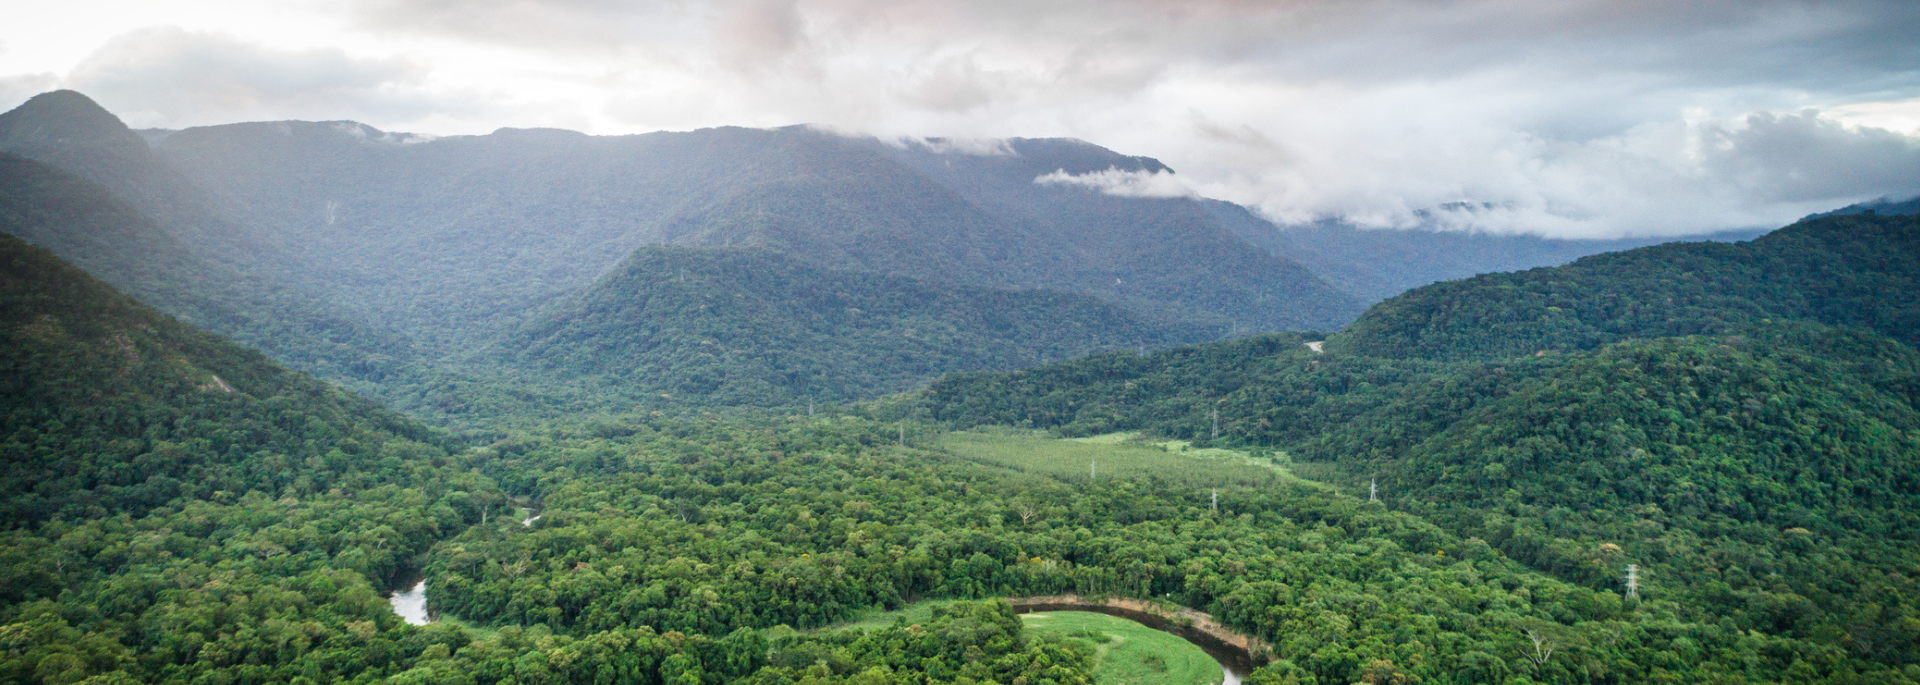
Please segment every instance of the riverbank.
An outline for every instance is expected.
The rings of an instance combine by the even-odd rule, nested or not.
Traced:
[[[1245,674],[1270,660],[1271,646],[1258,638],[1237,633],[1214,620],[1209,614],[1185,608],[1138,600],[1110,597],[1096,599],[1067,594],[1051,596],[1007,598],[1008,602],[1020,613],[1064,611],[1088,611],[1134,620],[1150,627],[1182,637],[1200,647],[1237,674]]]

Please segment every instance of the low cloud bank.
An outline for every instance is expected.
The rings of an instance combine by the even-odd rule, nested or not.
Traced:
[[[1197,193],[1172,172],[1163,170],[1147,171],[1109,168],[1104,170],[1075,175],[1060,170],[1034,178],[1034,183],[1042,185],[1078,185],[1094,189],[1106,194],[1125,197],[1160,198],[1185,197],[1198,197]]]
[[[503,126],[565,128],[600,134],[804,123],[952,152],[1003,154],[993,141],[1011,137],[1069,137],[1160,160],[1181,171],[1178,179],[1124,175],[1044,176],[1045,181],[1146,198],[1197,194],[1243,203],[1282,223],[1335,216],[1374,226],[1414,225],[1572,237],[1674,235],[1767,226],[1864,199],[1919,195],[1920,5],[1909,0],[1701,0],[1679,3],[1650,0],[1433,0],[1301,0],[1296,2],[829,0],[693,0],[671,3],[521,0],[480,8],[450,0],[349,0],[276,5],[272,14],[305,13],[297,38],[332,47],[292,50],[245,23],[221,25],[204,12],[193,30],[129,25],[93,35],[102,47],[64,73],[0,73],[0,107],[55,86],[85,91],[136,126],[174,127],[259,119],[358,120],[385,130],[481,134]]]

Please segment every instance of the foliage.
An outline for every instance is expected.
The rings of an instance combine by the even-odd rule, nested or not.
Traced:
[[[1553,575],[1593,589],[1620,593],[1625,564],[1641,567],[1646,595],[1676,601],[1687,619],[1831,645],[1868,661],[1907,665],[1920,638],[1920,613],[1912,602],[1920,572],[1914,495],[1920,482],[1920,354],[1872,330],[1910,336],[1914,304],[1906,243],[1917,234],[1911,218],[1856,216],[1815,221],[1779,231],[1750,245],[1668,246],[1585,260],[1572,266],[1435,286],[1383,305],[1314,354],[1295,336],[1272,336],[1139,356],[1113,353],[1014,373],[948,376],[915,397],[876,406],[876,412],[929,416],[955,425],[1010,424],[1074,434],[1132,429],[1172,438],[1207,440],[1217,410],[1223,443],[1287,452],[1296,471],[1332,480],[1351,493],[1379,487],[1388,506],[1416,514]],[[1556,328],[1513,313],[1553,292],[1590,302],[1628,302],[1676,293],[1677,315],[1564,317]],[[1359,356],[1351,351],[1378,349],[1455,359],[1525,352],[1525,356],[1455,361]],[[1716,335],[1670,336],[1702,328]],[[1619,314],[1631,308],[1580,307]],[[1807,319],[1858,326],[1837,329]]]
[[[1090,612],[1046,612],[1021,615],[1028,632],[1038,637],[1053,635],[1091,642],[1096,650],[1094,681],[1105,685],[1216,685],[1222,681],[1222,666],[1198,647],[1180,638],[1129,620]]]
[[[1414,517],[1288,481],[1220,488],[1220,513],[1208,511],[1206,493],[1144,474],[1099,481],[993,467],[926,449],[923,428],[909,433],[908,445],[894,445],[895,426],[839,417],[783,428],[665,424],[628,426],[620,435],[590,430],[523,436],[485,452],[484,467],[532,488],[547,509],[536,525],[476,527],[431,553],[438,610],[481,622],[545,625],[573,635],[644,627],[717,635],[746,626],[828,626],[872,605],[896,606],[925,597],[985,597],[1069,592],[1162,598],[1209,611],[1228,623],[1273,641],[1284,666],[1321,682],[1354,682],[1376,666],[1429,682],[1690,682],[1713,676],[1731,682],[1820,682],[1863,671],[1897,682],[1900,672],[1849,657],[1846,648],[1684,619],[1687,608],[1660,597],[1631,606],[1614,593],[1557,582],[1507,559],[1485,542],[1455,537]],[[1536,664],[1525,627],[1550,625],[1564,645]]]
[[[343,313],[312,295],[192,252],[166,228],[105,188],[31,159],[0,153],[0,231],[46,248],[116,288],[195,327],[222,334],[308,372],[340,380],[374,382],[394,379],[417,362],[405,340]]]
[[[1912,345],[1920,341],[1920,304],[1910,294],[1920,291],[1920,216],[1883,216],[1864,214],[1811,219],[1745,243],[1677,243],[1585,258],[1568,266],[1470,278],[1418,289],[1376,305],[1328,344],[1330,350],[1390,358],[1489,359],[1556,351],[1582,350],[1630,338],[1732,333],[1775,319],[1805,320],[1877,331]]]
[[[696,397],[718,404],[787,404],[869,398],[880,392],[901,391],[944,371],[1018,368],[1103,348],[1168,345],[1213,338],[1217,331],[1157,326],[1090,297],[1057,291],[1016,291],[934,285],[912,279],[814,267],[770,251],[644,247],[592,287],[551,307],[501,339],[497,352],[512,364],[566,377],[601,376],[643,397],[661,394]]]
[[[5,467],[0,482],[7,522],[17,525],[54,516],[97,517],[120,511],[136,514],[185,494],[203,499],[221,491],[316,492],[339,486],[362,487],[401,476],[409,467],[446,460],[451,445],[410,421],[307,376],[281,368],[258,353],[188,327],[118,293],[45,252],[6,235],[0,237],[0,411],[5,418],[0,444]],[[351,477],[354,465],[382,465]]]

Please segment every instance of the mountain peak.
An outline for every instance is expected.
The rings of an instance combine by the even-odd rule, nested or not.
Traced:
[[[117,148],[129,147],[146,148],[145,141],[116,116],[85,95],[71,90],[57,90],[35,96],[15,109],[0,115],[0,149],[19,151],[55,146],[91,146]]]

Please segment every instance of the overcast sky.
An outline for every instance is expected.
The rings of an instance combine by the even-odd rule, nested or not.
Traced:
[[[1373,225],[1406,225],[1417,210],[1465,200],[1475,210],[1441,214],[1452,226],[1573,236],[1668,235],[1781,224],[1805,214],[1871,198],[1920,195],[1920,3],[1913,0],[1802,2],[1763,0],[1201,0],[1110,2],[859,0],[626,2],[609,0],[208,0],[199,2],[62,0],[9,8],[0,27],[0,109],[55,87],[85,92],[136,127],[179,127],[266,119],[355,120],[388,130],[440,134],[484,133],[503,126],[553,126],[599,134],[811,123],[850,133],[971,138],[1069,136],[1164,161],[1178,171],[1174,179],[1089,178],[1121,192],[1188,192],[1242,202],[1281,222],[1340,215]]]

